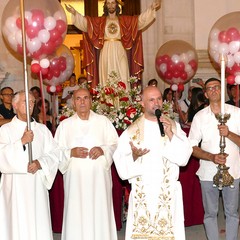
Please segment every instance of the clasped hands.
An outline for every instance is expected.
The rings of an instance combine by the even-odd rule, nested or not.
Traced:
[[[94,147],[90,149],[90,152],[88,148],[82,147],[76,147],[71,149],[71,155],[70,155],[71,157],[80,158],[86,158],[88,157],[92,159],[92,160],[96,160],[99,157],[103,155],[104,155],[104,153],[101,147]]]
[[[74,15],[76,14],[76,10],[69,4],[65,4],[65,7],[68,12]]]

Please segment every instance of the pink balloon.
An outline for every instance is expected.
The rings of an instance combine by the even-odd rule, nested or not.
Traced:
[[[41,71],[42,75],[47,75],[49,71],[49,69],[47,68],[41,68]]]
[[[31,72],[35,73],[39,73],[41,69],[40,65],[37,63],[35,63],[31,65]]]

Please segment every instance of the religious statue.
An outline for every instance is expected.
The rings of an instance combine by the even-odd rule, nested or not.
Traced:
[[[161,0],[155,0],[148,9],[138,16],[126,16],[120,15],[120,5],[122,6],[125,4],[120,0],[105,0],[104,5],[104,14],[100,17],[94,17],[84,16],[79,13],[70,5],[65,5],[68,12],[72,13],[72,19],[75,26],[79,29],[83,31],[84,49],[84,60],[83,64],[85,69],[86,69],[88,82],[91,82],[91,86],[94,87],[100,83],[101,85],[105,85],[109,74],[113,71],[118,73],[121,81],[125,83],[128,89],[130,88],[128,81],[130,75],[140,78],[144,68],[143,63],[142,34],[141,34],[142,30],[151,24],[155,18],[157,10],[160,8]]]

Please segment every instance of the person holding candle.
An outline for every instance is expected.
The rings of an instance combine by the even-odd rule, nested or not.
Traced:
[[[0,152],[1,158],[0,165],[0,169],[2,176],[0,187],[0,231],[2,240],[33,240],[42,239],[53,240],[49,204],[48,190],[51,188],[58,168],[58,154],[59,150],[53,138],[51,133],[44,124],[37,123],[34,119],[31,122],[31,130],[27,129],[26,97],[24,91],[21,91],[13,97],[12,104],[16,115],[11,122],[4,124],[0,129]],[[29,111],[31,115],[34,107],[35,100],[32,94],[29,94]],[[29,156],[29,146],[32,150],[32,160]]]
[[[200,159],[200,166],[196,174],[199,176],[201,185],[204,210],[204,221],[205,229],[208,240],[214,240],[219,239],[219,235],[217,221],[219,197],[219,190],[217,187],[213,187],[213,178],[217,172],[217,168],[218,164],[225,164],[229,169],[229,173],[234,179],[234,188],[226,187],[222,188],[222,193],[225,216],[226,216],[226,239],[231,240],[237,240],[238,238],[239,217],[238,210],[239,189],[240,167],[240,157],[239,153],[240,141],[240,126],[239,122],[240,116],[240,109],[234,106],[222,103],[222,97],[221,95],[226,93],[221,88],[221,81],[215,78],[210,78],[205,83],[205,95],[209,102],[209,106],[199,111],[194,117],[191,126],[189,136],[190,141],[193,147],[193,156],[194,156]],[[220,125],[215,115],[224,113],[231,114],[230,118],[225,125]],[[221,154],[219,144],[220,140],[220,136],[224,136],[226,142],[225,153]]]

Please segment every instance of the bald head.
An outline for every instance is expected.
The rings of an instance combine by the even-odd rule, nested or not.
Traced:
[[[157,87],[153,86],[148,86],[143,90],[142,97],[142,105],[144,109],[144,113],[146,118],[150,120],[156,120],[155,114],[155,110],[157,109],[161,109],[162,107],[162,95],[160,91]]]

